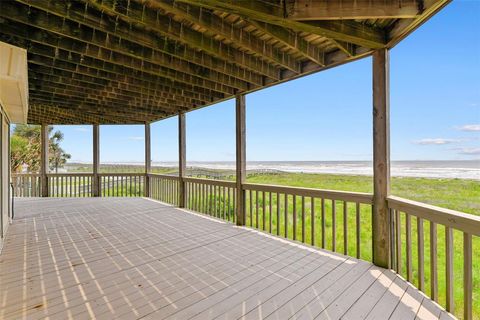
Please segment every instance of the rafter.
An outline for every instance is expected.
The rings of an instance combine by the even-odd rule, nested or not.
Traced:
[[[199,100],[195,98],[188,97],[188,94],[182,95],[178,94],[174,94],[168,91],[158,90],[148,90],[144,88],[141,90],[136,90],[133,88],[124,88],[119,84],[109,84],[86,81],[77,78],[75,79],[59,76],[54,76],[49,74],[45,74],[29,69],[29,78],[34,82],[38,82],[42,84],[56,86],[54,87],[76,91],[87,90],[94,91],[98,94],[103,94],[114,97],[118,97],[122,99],[128,99],[132,97],[142,98],[147,97],[151,99],[171,99],[191,105],[203,105],[211,102],[211,100],[205,99]]]
[[[122,47],[114,51],[108,50],[96,45],[108,42],[110,47],[113,47],[114,40],[98,33],[85,33],[79,38],[90,39],[87,43],[61,37],[53,37],[46,30],[54,30],[62,36],[68,37],[78,29],[73,26],[67,27],[67,24],[55,19],[50,19],[44,24],[42,24],[43,32],[35,32],[35,30],[21,29],[16,28],[13,30],[7,26],[3,32],[9,34],[39,43],[51,45],[53,51],[58,48],[69,50],[74,50],[84,57],[89,57],[100,58],[104,61],[152,73],[156,76],[160,76],[167,79],[208,88],[226,93],[233,94],[238,90],[248,90],[250,86],[247,82],[241,81],[234,78],[222,75],[219,79],[219,74],[210,75],[208,71],[204,73],[204,77],[197,76],[202,73],[200,69],[196,75],[177,71],[172,65],[168,68],[148,61],[152,59],[144,60],[123,54],[130,49],[123,46],[120,39],[118,39],[118,47]],[[15,21],[29,24],[29,17],[5,17]],[[209,78],[209,80],[205,80],[204,78]]]
[[[316,46],[312,45],[305,40],[295,32],[278,26],[252,20],[248,20],[248,23],[254,26],[261,31],[269,35],[278,41],[291,50],[293,50],[313,62],[323,66],[325,65],[325,53]]]
[[[373,49],[384,47],[386,43],[385,34],[380,30],[375,29],[366,25],[357,23],[353,21],[314,21],[302,22],[286,19],[282,11],[278,11],[276,7],[269,5],[262,1],[242,1],[226,0],[222,1],[210,0],[178,0],[176,1],[207,8],[214,10],[219,10],[227,12],[251,19],[291,29],[297,32],[307,32],[331,39],[347,42]]]
[[[286,12],[287,18],[298,21],[313,20],[334,20],[357,19],[379,19],[402,18],[414,18],[421,14],[422,0],[397,0],[383,1],[361,0],[342,0],[338,1],[322,0],[296,0],[293,4],[291,11]]]
[[[184,89],[177,89],[158,83],[157,84],[145,82],[129,76],[111,75],[110,80],[106,77],[99,76],[98,72],[93,71],[86,69],[74,72],[60,68],[56,68],[51,60],[45,61],[41,61],[37,65],[35,56],[33,57],[29,64],[29,72],[33,72],[42,75],[42,79],[46,76],[53,77],[57,82],[59,78],[62,80],[72,79],[76,81],[87,82],[93,84],[97,84],[101,86],[110,86],[114,88],[118,88],[129,91],[135,91],[146,94],[151,93],[151,95],[157,90],[165,90],[170,91],[169,88],[172,88],[171,92],[174,93],[189,95],[195,95],[199,93],[192,93]],[[216,99],[222,99],[226,96],[217,94],[210,96],[210,102]],[[207,94],[208,90],[206,91],[202,91],[202,94]]]
[[[163,1],[156,0],[148,3],[151,7],[159,8],[178,17],[186,20],[205,29],[214,35],[218,35],[239,46],[259,55],[270,62],[297,73],[301,73],[301,65],[297,60],[288,54],[278,49],[238,27],[231,24],[209,11],[204,9],[189,5],[176,3],[172,0],[168,1],[162,0]]]
[[[50,2],[46,12],[35,7],[16,6],[9,2],[0,2],[0,16],[16,20],[21,23],[53,33],[72,40],[77,40],[72,46],[83,50],[87,47],[93,46],[92,51],[99,51],[98,47],[116,52],[134,58],[144,60],[167,67],[177,69],[183,72],[199,76],[211,74],[213,79],[224,76],[259,85],[263,84],[263,76],[255,72],[244,69],[233,64],[190,49],[179,43],[139,29],[133,29],[121,20],[115,20],[107,15],[94,16],[93,13],[87,14],[94,9],[89,7],[85,17],[75,10],[81,5],[77,2],[71,5],[64,1]],[[40,1],[21,1],[27,5],[31,3],[36,4],[40,7]],[[62,14],[69,17],[66,20]]]
[[[172,40],[169,44],[175,52],[177,46],[176,42],[180,42],[191,47],[199,49],[219,59],[225,63],[233,63],[242,68],[274,78],[278,75],[278,70],[273,66],[259,59],[243,53],[212,39],[207,39],[200,33],[190,29],[175,21],[152,10],[143,10],[142,5],[137,9],[131,7],[123,14],[115,10],[115,2],[110,4],[87,1],[83,4],[78,2],[72,2],[40,0],[16,0],[18,1],[46,13],[51,13],[44,18],[53,20],[55,16],[63,20],[76,22],[84,26],[92,27],[99,31],[105,32],[112,36],[116,36],[121,39],[135,43],[148,42],[150,48],[160,49],[165,39],[156,35],[159,34]],[[144,16],[141,20],[134,20],[134,16]],[[136,36],[132,37],[133,32]]]

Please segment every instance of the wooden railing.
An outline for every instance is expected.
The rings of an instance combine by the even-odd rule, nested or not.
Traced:
[[[339,252],[367,260],[371,260],[372,256],[371,232],[372,220],[372,198],[371,194],[304,188],[255,184],[248,183],[243,185],[246,195],[246,224],[279,236]]]
[[[92,194],[92,181],[93,177],[92,174],[84,173],[70,173],[68,174],[47,174],[48,184],[48,195],[51,197],[90,197]]]
[[[145,178],[145,174],[141,173],[101,173],[98,174],[99,178],[99,194],[103,197],[135,197],[144,196]]]
[[[180,180],[178,176],[174,176],[157,174],[148,174],[149,179],[150,197],[154,199],[177,206],[178,206],[179,202],[179,182]]]
[[[58,174],[47,174],[48,197],[89,197],[93,196],[93,188],[95,177],[92,173],[62,173]],[[145,174],[141,173],[102,173],[97,176],[99,188],[99,195],[106,197],[125,197],[144,196]],[[17,197],[38,197],[42,196],[42,185],[41,180],[42,178],[40,174],[12,174],[12,182],[14,186],[14,195]]]
[[[185,200],[186,208],[228,221],[235,223],[236,221],[236,186],[235,182],[219,180],[212,180],[188,177],[190,178],[183,178],[183,182],[185,183],[186,201]]]
[[[473,239],[477,248],[480,248],[480,217],[392,196],[387,199],[391,214],[391,223],[392,265],[396,272],[406,277],[408,281],[415,284],[422,291],[435,301],[445,306],[448,311],[454,314],[460,314],[455,309],[463,309],[464,319],[472,319],[473,287],[472,261]],[[439,292],[440,287],[443,292]],[[478,260],[478,251],[476,256]]]
[[[41,197],[41,174],[12,174],[12,180],[13,188],[15,196],[20,197]]]
[[[480,248],[480,217],[391,196],[387,199],[390,212],[390,245],[392,269],[412,283],[455,315],[463,312],[465,319],[472,319],[473,289],[474,285],[473,262],[473,248]],[[270,185],[245,183],[241,187],[245,195],[245,225],[279,236],[370,261],[372,260],[372,194]],[[154,174],[103,174],[98,175],[100,196],[143,196],[146,176],[149,181],[149,194],[152,198],[178,207],[181,196],[185,197],[185,208],[235,223],[237,219],[236,183],[231,181],[215,180]],[[92,196],[93,174],[48,174],[49,195],[58,197]],[[13,174],[12,178],[16,196],[33,197],[41,195],[41,176],[37,174]],[[184,195],[180,195],[181,183],[185,191]]]

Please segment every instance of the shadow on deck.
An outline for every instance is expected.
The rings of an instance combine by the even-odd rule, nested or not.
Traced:
[[[4,251],[0,257],[0,319],[44,319],[88,318],[107,319],[117,318],[172,319],[289,319],[416,319],[452,318],[443,309],[394,272],[377,267],[368,262],[295,243],[246,228],[239,227],[146,199],[132,198],[34,199],[17,199],[15,220],[9,231]]]

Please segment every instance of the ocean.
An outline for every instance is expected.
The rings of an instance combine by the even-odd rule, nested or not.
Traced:
[[[439,178],[451,178],[480,180],[480,160],[461,160],[457,161],[393,161],[391,164],[391,175],[398,177],[416,177]],[[247,163],[247,170],[265,171],[276,170],[286,172],[311,173],[346,174],[347,175],[373,175],[372,162],[366,161],[251,161]],[[235,170],[235,162],[231,161],[217,162],[209,161],[205,162],[193,161],[189,161],[186,166],[191,167],[228,170]],[[177,162],[153,162],[152,165],[157,166],[172,167],[177,166]]]

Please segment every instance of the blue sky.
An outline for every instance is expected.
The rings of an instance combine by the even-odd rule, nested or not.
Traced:
[[[458,1],[452,3],[394,48],[390,52],[391,64],[391,156],[393,160],[459,160],[480,159],[480,1]],[[372,135],[371,58],[358,61],[247,95],[247,160],[372,160]],[[187,114],[187,161],[229,161],[235,159],[234,101],[230,100]],[[144,161],[144,126],[101,126],[101,162]],[[177,118],[171,118],[152,124],[152,160],[157,161],[177,161]],[[72,160],[90,162],[92,157],[92,135],[90,126],[58,126],[65,134],[63,146],[72,156]]]

